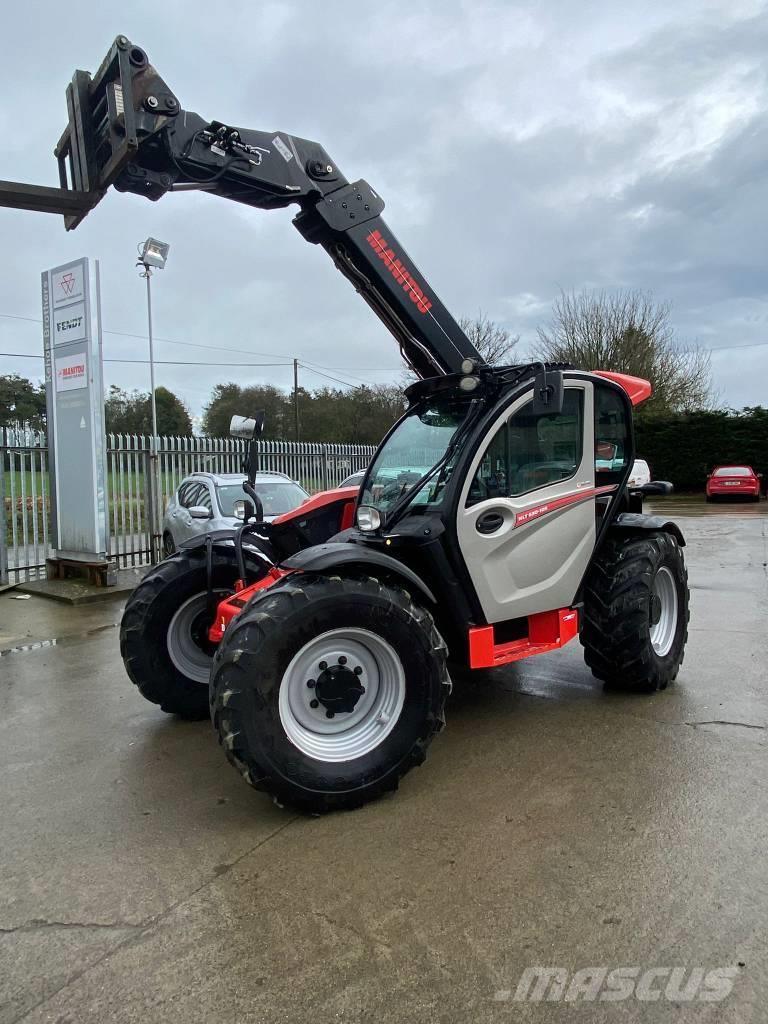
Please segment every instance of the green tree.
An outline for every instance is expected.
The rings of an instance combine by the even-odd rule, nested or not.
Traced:
[[[404,412],[405,404],[401,389],[395,386],[375,386],[347,389],[322,388],[312,391],[299,387],[298,394],[300,440],[308,442],[378,444],[391,425]],[[295,416],[294,395],[271,386],[243,387],[233,383],[216,385],[204,413],[203,430],[207,436],[228,436],[230,419],[233,414],[249,415],[262,408],[265,412],[264,439],[295,440]]]
[[[329,388],[322,388],[313,392],[299,391],[300,435],[302,440],[316,442],[378,444],[391,425],[404,412],[405,402],[400,388],[393,386],[370,386],[346,390]]]
[[[42,430],[46,421],[46,397],[44,384],[35,384],[31,381],[16,374],[0,376],[0,425],[9,425],[17,422],[28,423],[33,429]]]
[[[644,416],[709,407],[713,397],[710,354],[702,348],[678,346],[670,320],[670,306],[666,303],[658,303],[648,294],[637,291],[620,291],[613,293],[583,291],[579,293],[561,293],[554,303],[551,323],[548,328],[540,328],[536,355],[544,360],[569,362],[585,370],[600,369],[626,373],[649,380],[653,387],[653,397],[640,408]]]
[[[228,437],[232,415],[250,416],[258,410],[265,410],[265,423],[263,437],[267,439],[289,439],[293,437],[291,407],[286,393],[271,385],[243,387],[235,383],[230,383],[215,385],[210,400],[204,409],[203,424],[203,433],[212,437]]]
[[[105,411],[106,429],[108,433],[150,435],[152,431],[152,417],[150,396],[148,392],[133,391],[127,392],[113,384],[105,401]],[[158,435],[163,436],[187,436],[192,434],[192,425],[190,415],[183,401],[171,391],[161,386],[155,389]]]

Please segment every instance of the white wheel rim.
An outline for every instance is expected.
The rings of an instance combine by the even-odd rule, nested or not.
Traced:
[[[653,582],[651,602],[651,609],[658,613],[658,620],[652,624],[649,631],[651,644],[656,654],[661,657],[666,656],[671,649],[676,634],[678,617],[678,598],[677,589],[673,575],[668,567],[662,566],[657,572]]]
[[[178,608],[169,625],[166,639],[168,655],[176,669],[194,682],[208,685],[212,656],[198,644],[193,635],[194,624],[207,609],[207,592],[202,592],[191,597]],[[215,591],[218,598],[225,595],[228,591]]]
[[[280,681],[279,710],[281,722],[289,741],[307,756],[323,762],[345,762],[368,754],[382,743],[395,727],[402,712],[406,692],[405,674],[400,658],[392,647],[378,635],[362,628],[340,628],[323,633],[303,646],[292,659]],[[329,719],[327,706],[322,703],[326,676],[321,663],[328,667],[346,666],[364,690],[351,711],[336,711]]]

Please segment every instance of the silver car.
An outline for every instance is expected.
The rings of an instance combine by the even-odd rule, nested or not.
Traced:
[[[246,499],[242,485],[246,478],[244,474],[216,474],[199,472],[186,477],[168,501],[163,522],[163,544],[165,554],[171,554],[183,543],[201,534],[216,530],[232,528],[242,523],[242,515],[236,515],[236,505]],[[277,472],[262,472],[256,475],[255,488],[262,502],[265,521],[269,522],[276,517],[297,507],[309,497],[308,493],[295,481],[285,474]]]

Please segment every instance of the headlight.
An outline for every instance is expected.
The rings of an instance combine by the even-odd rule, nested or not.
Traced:
[[[360,530],[366,532],[373,531],[379,529],[381,525],[381,516],[378,510],[371,506],[360,506],[357,510],[357,525]]]

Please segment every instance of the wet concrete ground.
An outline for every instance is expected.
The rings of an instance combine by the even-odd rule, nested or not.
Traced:
[[[683,671],[671,691],[646,699],[605,694],[584,668],[579,645],[477,678],[458,678],[448,711],[448,728],[435,742],[425,765],[407,777],[399,793],[356,812],[309,820],[278,808],[248,788],[226,763],[207,725],[176,722],[140,699],[124,676],[117,649],[116,604],[73,609],[34,598],[19,603],[0,595],[0,649],[30,646],[0,658],[0,1024],[41,1024],[384,1021],[765,1021],[768,996],[766,924],[768,917],[768,642],[768,518],[760,514],[683,519],[692,590],[691,635]],[[540,967],[736,968],[732,992],[724,1001],[516,1002],[510,999],[525,968]],[[32,646],[56,636],[57,646]]]

